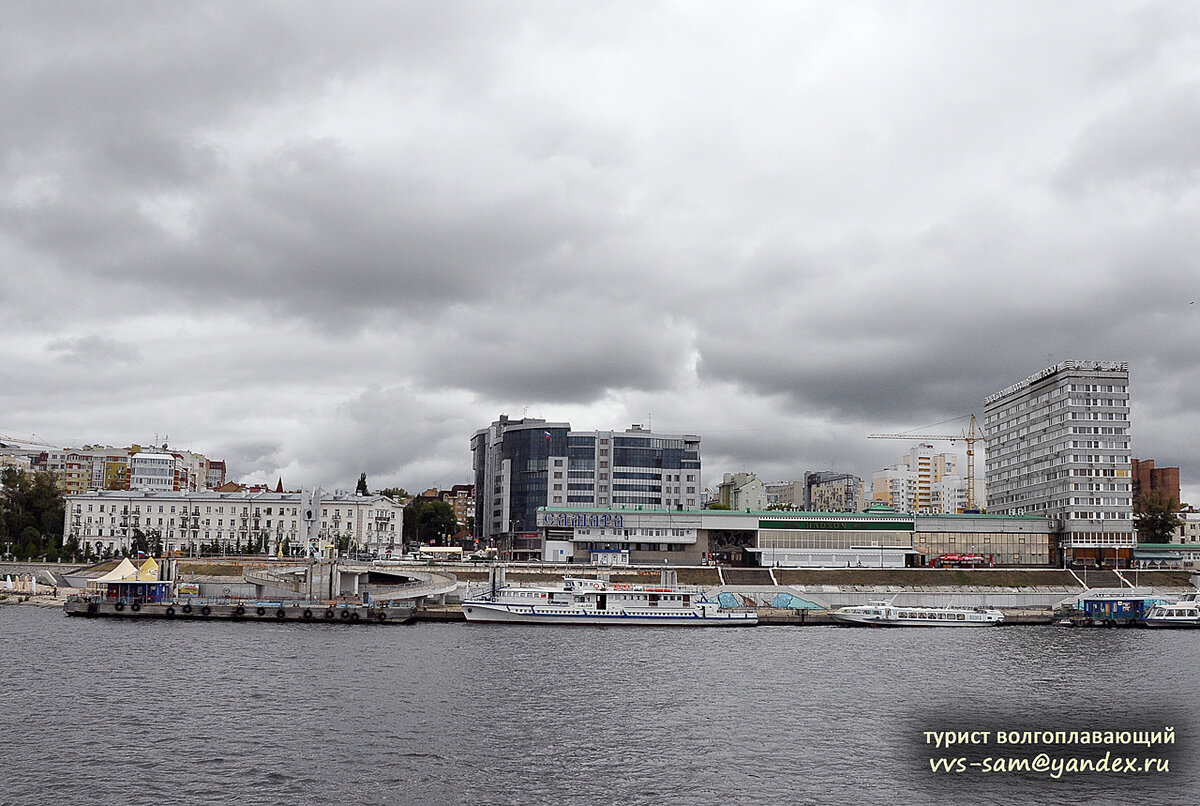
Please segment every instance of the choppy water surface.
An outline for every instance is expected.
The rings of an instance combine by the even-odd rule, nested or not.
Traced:
[[[766,627],[735,629],[579,628],[445,624],[389,626],[199,623],[66,619],[59,611],[11,606],[0,608],[0,640],[4,654],[0,701],[0,803],[402,804],[735,804],[1116,803],[1193,804],[1200,798],[1200,764],[1194,762],[1200,695],[1194,683],[1200,633],[1012,627],[971,630],[872,630],[823,627]],[[1115,730],[1175,726],[1169,773],[1088,775],[931,773],[928,758],[947,754],[924,745],[923,731],[954,727],[973,730],[1077,728]],[[1039,749],[989,747],[975,755],[1033,756]],[[1100,755],[1095,748],[1077,748],[1065,755]]]

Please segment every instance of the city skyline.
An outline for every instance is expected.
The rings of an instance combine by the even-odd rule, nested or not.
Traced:
[[[68,446],[134,443],[169,433],[171,445],[226,460],[234,480],[350,488],[364,470],[372,487],[445,488],[470,478],[470,435],[502,414],[568,421],[579,429],[697,433],[703,440],[704,486],[741,470],[775,482],[826,469],[869,477],[904,452],[867,434],[962,431],[988,395],[1063,359],[1129,361],[1132,455],[1179,467],[1184,501],[1200,505],[1200,370],[1195,231],[1200,10],[1181,4],[771,4],[433,4],[122,6],[12,4],[1,9],[4,192],[0,197],[0,433]]]

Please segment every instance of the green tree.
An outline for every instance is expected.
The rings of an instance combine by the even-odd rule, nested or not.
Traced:
[[[56,555],[62,542],[65,505],[54,474],[46,472],[31,473],[15,468],[5,468],[0,476],[0,536],[18,544],[25,557]]]
[[[459,530],[451,505],[446,501],[415,498],[404,508],[404,535],[406,543],[423,544],[441,544],[443,536],[452,536]]]
[[[403,487],[388,487],[377,492],[380,494],[386,496],[400,503],[407,501],[413,497]]]
[[[41,551],[42,539],[40,534],[36,528],[32,526],[28,526],[22,532],[17,545],[16,554],[22,558],[29,559],[38,555]]]
[[[1139,542],[1162,544],[1169,543],[1183,522],[1178,514],[1179,508],[1178,501],[1172,496],[1162,491],[1153,491],[1140,495],[1134,510],[1134,526],[1137,531]]]
[[[134,528],[131,543],[131,551],[135,553],[139,552],[149,554],[150,550],[149,542],[146,534],[139,528]]]
[[[71,558],[72,563],[77,561],[77,557],[81,556],[84,552],[82,550],[78,540],[75,536],[70,536],[63,545],[62,556]]]
[[[367,484],[367,476],[366,472],[361,472],[356,488],[356,494],[367,496],[370,494]]]

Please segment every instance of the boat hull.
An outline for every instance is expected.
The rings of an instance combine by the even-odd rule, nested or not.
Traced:
[[[1166,618],[1162,619],[1154,618],[1146,618],[1141,621],[1142,626],[1154,628],[1179,629],[1193,629],[1200,628],[1200,619],[1174,619]]]
[[[968,621],[946,620],[942,621],[928,620],[863,618],[865,617],[846,616],[832,613],[831,617],[834,622],[845,625],[854,626],[893,627],[924,627],[928,628],[955,627],[985,627],[998,625],[1003,622],[997,620],[989,621]]]
[[[625,609],[612,611],[589,611],[572,607],[518,605],[472,600],[463,603],[463,615],[468,622],[576,625],[635,626],[685,626],[689,627],[750,626],[757,624],[757,613],[740,611],[724,611],[714,614],[703,615],[697,612],[682,610]]]
[[[1000,625],[1004,620],[1003,614],[994,610],[955,610],[909,607],[896,607],[889,604],[874,604],[866,606],[853,606],[833,611],[830,615],[835,623],[852,626],[891,627],[983,627]]]

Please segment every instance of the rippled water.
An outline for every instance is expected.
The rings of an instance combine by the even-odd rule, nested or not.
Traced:
[[[1013,627],[974,630],[871,630],[825,627],[764,627],[737,629],[599,628],[438,624],[363,626],[65,619],[59,611],[11,606],[0,608],[0,640],[5,648],[0,706],[0,803],[409,804],[735,804],[1114,803],[1192,804],[1200,797],[1200,764],[1193,762],[1200,695],[1193,681],[1200,652],[1200,633]],[[1056,781],[1043,774],[931,774],[922,731],[954,727],[979,730],[1075,727],[1110,730],[1175,725],[1180,744],[1171,749],[1171,772],[1154,775],[1065,776]]]

